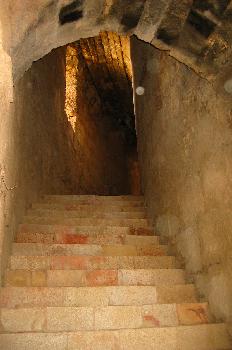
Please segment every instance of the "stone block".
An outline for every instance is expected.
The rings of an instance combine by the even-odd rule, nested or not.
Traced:
[[[50,270],[48,271],[47,272],[47,285],[51,287],[57,287],[61,286],[68,287],[76,287],[85,286],[86,284],[86,278],[85,271],[75,270]]]
[[[106,329],[113,329],[136,328],[140,328],[142,325],[142,321],[141,308],[136,306],[110,306],[106,307],[96,308],[95,313],[95,330]]]
[[[178,321],[176,309],[176,305],[174,304],[165,304],[161,305],[157,304],[158,305],[146,305],[142,307],[143,327],[155,327],[176,326],[178,325]]]
[[[31,308],[21,309],[23,308],[17,309],[6,309],[2,308],[1,311],[1,330],[4,332],[31,332],[44,331],[46,324],[46,313],[44,309]]]
[[[53,332],[66,332],[82,330],[92,330],[94,327],[94,310],[90,307],[47,307],[47,330]]]
[[[177,312],[179,323],[179,324],[184,325],[204,324],[209,322],[209,315],[208,304],[206,303],[184,303],[182,304],[177,304],[176,309],[177,307]]]
[[[97,270],[93,271],[88,271],[86,274],[86,282],[88,286],[104,286],[117,285],[118,283],[118,272],[115,270]]]
[[[15,286],[19,287],[30,286],[31,284],[31,272],[26,270],[8,270],[6,273],[6,286]]]

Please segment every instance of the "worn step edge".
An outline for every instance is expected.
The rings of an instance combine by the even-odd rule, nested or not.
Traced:
[[[106,233],[119,233],[142,236],[143,235],[150,235],[150,236],[154,235],[153,228],[149,227],[147,228],[141,227],[121,226],[114,225],[112,226],[108,225],[104,226],[98,225],[93,226],[85,225],[73,225],[51,224],[38,224],[29,223],[25,224],[19,224],[19,232],[35,232],[40,233],[38,232],[44,233],[42,232],[51,233],[69,233],[73,234],[77,233],[88,234],[95,233],[93,234],[101,233],[99,234]]]
[[[146,213],[146,208],[142,205],[132,205],[137,203],[130,204],[112,203],[114,204],[108,203],[107,204],[107,205],[103,203],[94,204],[88,203],[84,204],[80,204],[77,202],[71,202],[73,201],[66,203],[59,202],[61,203],[52,203],[40,202],[34,203],[31,205],[31,209],[39,209],[44,210],[42,209],[57,210],[65,210],[70,211],[68,210],[88,211],[86,210],[97,212],[121,212],[119,213],[128,212],[141,212]]]
[[[185,275],[184,270],[180,269],[116,269],[82,270],[77,269],[67,270],[51,270],[47,269],[43,270],[11,270],[7,269],[5,276],[5,286],[38,286],[57,287],[61,286],[72,287],[87,286],[85,287],[98,286],[112,286],[116,285],[121,286],[130,286],[143,285],[145,286],[170,285],[185,284]]]
[[[21,232],[16,235],[15,239],[15,243],[26,243],[55,244],[97,244],[101,245],[114,244],[138,244],[142,245],[155,244],[159,245],[160,237],[158,236],[144,236],[121,234],[104,234],[94,233],[90,234],[66,233],[32,233],[34,232],[23,233]]]
[[[97,256],[163,256],[167,255],[168,251],[168,245],[162,245],[152,244],[148,245],[142,244],[110,244],[106,245],[94,244],[58,244],[50,243],[52,244],[36,243],[13,243],[12,250],[12,255],[29,255],[27,256],[36,255],[68,255],[72,256],[77,255],[84,256],[82,255]]]
[[[39,256],[18,255],[14,256],[11,256],[9,263],[9,269],[13,270],[16,269],[41,270],[47,269],[56,270],[74,270],[78,269],[85,270],[114,269],[165,269],[163,268],[170,269],[176,268],[176,260],[174,256],[154,256],[150,257],[144,256],[96,256],[67,256],[61,255]]]
[[[184,303],[180,304],[159,304],[124,306],[101,306],[95,307],[91,306],[83,307],[69,307],[65,306],[59,307],[22,308],[16,309],[2,308],[0,316],[1,323],[0,328],[0,333],[9,332],[32,332],[41,331],[46,332],[61,331],[100,330],[134,329],[138,328],[171,327],[185,325],[208,324],[212,321],[207,303],[193,303],[189,304]]]
[[[52,199],[67,200],[65,199],[86,200],[93,200],[100,201],[98,200],[115,201],[128,201],[126,200],[135,201],[140,201],[144,199],[144,196],[140,195],[139,196],[129,195],[118,195],[114,196],[96,195],[44,195],[43,198],[43,200]]]
[[[102,306],[125,305],[158,304],[189,303],[197,303],[196,290],[194,284],[176,284],[178,285],[164,286],[125,286],[91,287],[2,287],[0,290],[0,307],[8,308],[31,307],[54,306]]]
[[[89,219],[93,218],[102,219],[137,219],[135,220],[142,219],[146,219],[146,215],[145,211],[143,212],[128,212],[124,211],[124,212],[117,211],[113,212],[111,211],[107,212],[97,211],[92,211],[88,210],[84,211],[77,210],[53,209],[31,209],[27,211],[27,216],[32,216],[37,217],[35,216],[44,217],[50,217],[50,216],[66,218],[84,218]]]
[[[114,218],[116,219],[110,218],[105,218],[101,219],[92,217],[93,218],[62,218],[54,216],[27,216],[27,215],[23,217],[22,223],[27,224],[31,223],[38,224],[56,224],[54,225],[60,224],[70,226],[76,225],[77,226],[97,226],[95,225],[104,226],[111,226],[126,227],[149,228],[148,219],[136,219]]]
[[[129,350],[140,349],[153,350],[157,348],[161,350],[176,350],[220,350],[231,349],[231,344],[225,324],[220,323],[216,324],[170,327],[115,330],[117,331],[92,331],[48,333],[22,333],[0,334],[0,343],[4,346],[4,350],[30,350],[34,349],[45,350],[77,350],[105,349],[114,350]]]

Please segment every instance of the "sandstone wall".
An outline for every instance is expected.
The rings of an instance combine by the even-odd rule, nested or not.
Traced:
[[[148,45],[134,38],[132,38],[132,57],[135,87],[140,85],[145,87],[145,94],[141,96],[135,96],[136,106],[136,118],[138,137],[138,145],[143,185],[150,218],[154,225],[156,232],[169,237],[172,244],[185,262],[189,275],[195,278],[200,293],[207,296],[214,314],[219,318],[232,322],[232,180],[232,119],[231,98],[225,95],[217,93],[209,83],[198,76],[185,66]]]
[[[108,101],[103,99],[97,84],[100,84],[99,77],[94,77],[94,73],[90,72],[89,68],[86,61],[77,48],[76,52],[73,56],[72,64],[76,67],[76,99],[77,101],[73,119],[73,134],[72,139],[77,158],[77,165],[76,172],[79,178],[79,191],[91,194],[102,194],[109,195],[126,194],[130,192],[128,181],[127,156],[127,144],[124,133],[112,116],[107,114],[108,111],[105,105]]]
[[[1,103],[0,138],[0,234],[0,252],[1,272],[5,269],[13,237],[23,215],[32,202],[38,199],[44,194],[73,194],[78,193],[115,194],[127,192],[127,165],[124,156],[124,145],[120,133],[114,131],[107,118],[102,115],[100,102],[88,76],[81,76],[82,82],[79,88],[78,102],[79,116],[74,133],[65,113],[65,87],[66,47],[53,51],[47,56],[33,64],[31,69],[16,83],[13,91],[12,87],[11,64],[10,58],[2,51],[2,66],[0,91],[2,104]]]

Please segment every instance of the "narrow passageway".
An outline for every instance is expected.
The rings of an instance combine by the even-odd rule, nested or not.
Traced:
[[[137,145],[132,86],[132,67],[130,55],[130,41],[128,37],[109,32],[102,32],[96,37],[81,40],[66,46],[66,113],[73,132],[73,144],[80,158],[78,165],[83,181],[87,181],[86,187],[89,192],[92,188],[92,193],[105,194],[129,194],[134,192],[139,195],[140,189],[135,187],[135,182],[132,187],[132,172],[136,172],[137,152]]]
[[[15,87],[16,119],[24,114],[24,125],[19,125],[19,144],[22,148],[22,154],[33,154],[28,166],[28,181],[39,190],[46,188],[48,194],[35,199],[23,218],[15,236],[7,266],[0,298],[1,314],[0,342],[4,350],[97,350],[163,349],[178,350],[223,350],[231,348],[231,344],[225,323],[216,321],[207,302],[200,297],[191,274],[186,274],[183,259],[176,257],[175,240],[170,240],[159,216],[168,201],[162,203],[162,199],[171,189],[169,175],[162,166],[172,151],[169,146],[159,149],[166,136],[161,135],[170,127],[162,114],[162,83],[159,75],[163,63],[167,74],[173,63],[166,67],[159,52],[135,37],[130,38],[110,32],[101,32],[98,36],[80,40],[55,50],[34,64]],[[154,213],[149,212],[146,206],[152,196],[156,196],[156,214],[160,224],[154,229],[152,220]],[[20,144],[20,138],[26,129],[26,144]],[[170,183],[167,191],[160,173]],[[37,168],[41,169],[37,176],[32,172]],[[145,202],[141,187],[147,195]],[[154,195],[154,182],[157,187]],[[151,163],[156,170],[152,172]],[[155,108],[155,119],[152,113]],[[174,164],[169,160],[170,167]]]

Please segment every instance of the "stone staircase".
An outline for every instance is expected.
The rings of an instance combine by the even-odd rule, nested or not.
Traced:
[[[45,196],[42,202],[33,205],[20,228],[15,240],[5,279],[5,285],[1,290],[0,350],[79,350],[83,349],[106,350],[142,349],[173,350],[227,350],[232,348],[225,324],[215,323],[208,309],[207,303],[198,302],[194,286],[186,283],[184,271],[178,267],[175,257],[168,255],[168,246],[160,244],[158,236],[154,236],[148,224],[142,197],[128,196],[107,197],[93,196]]]

